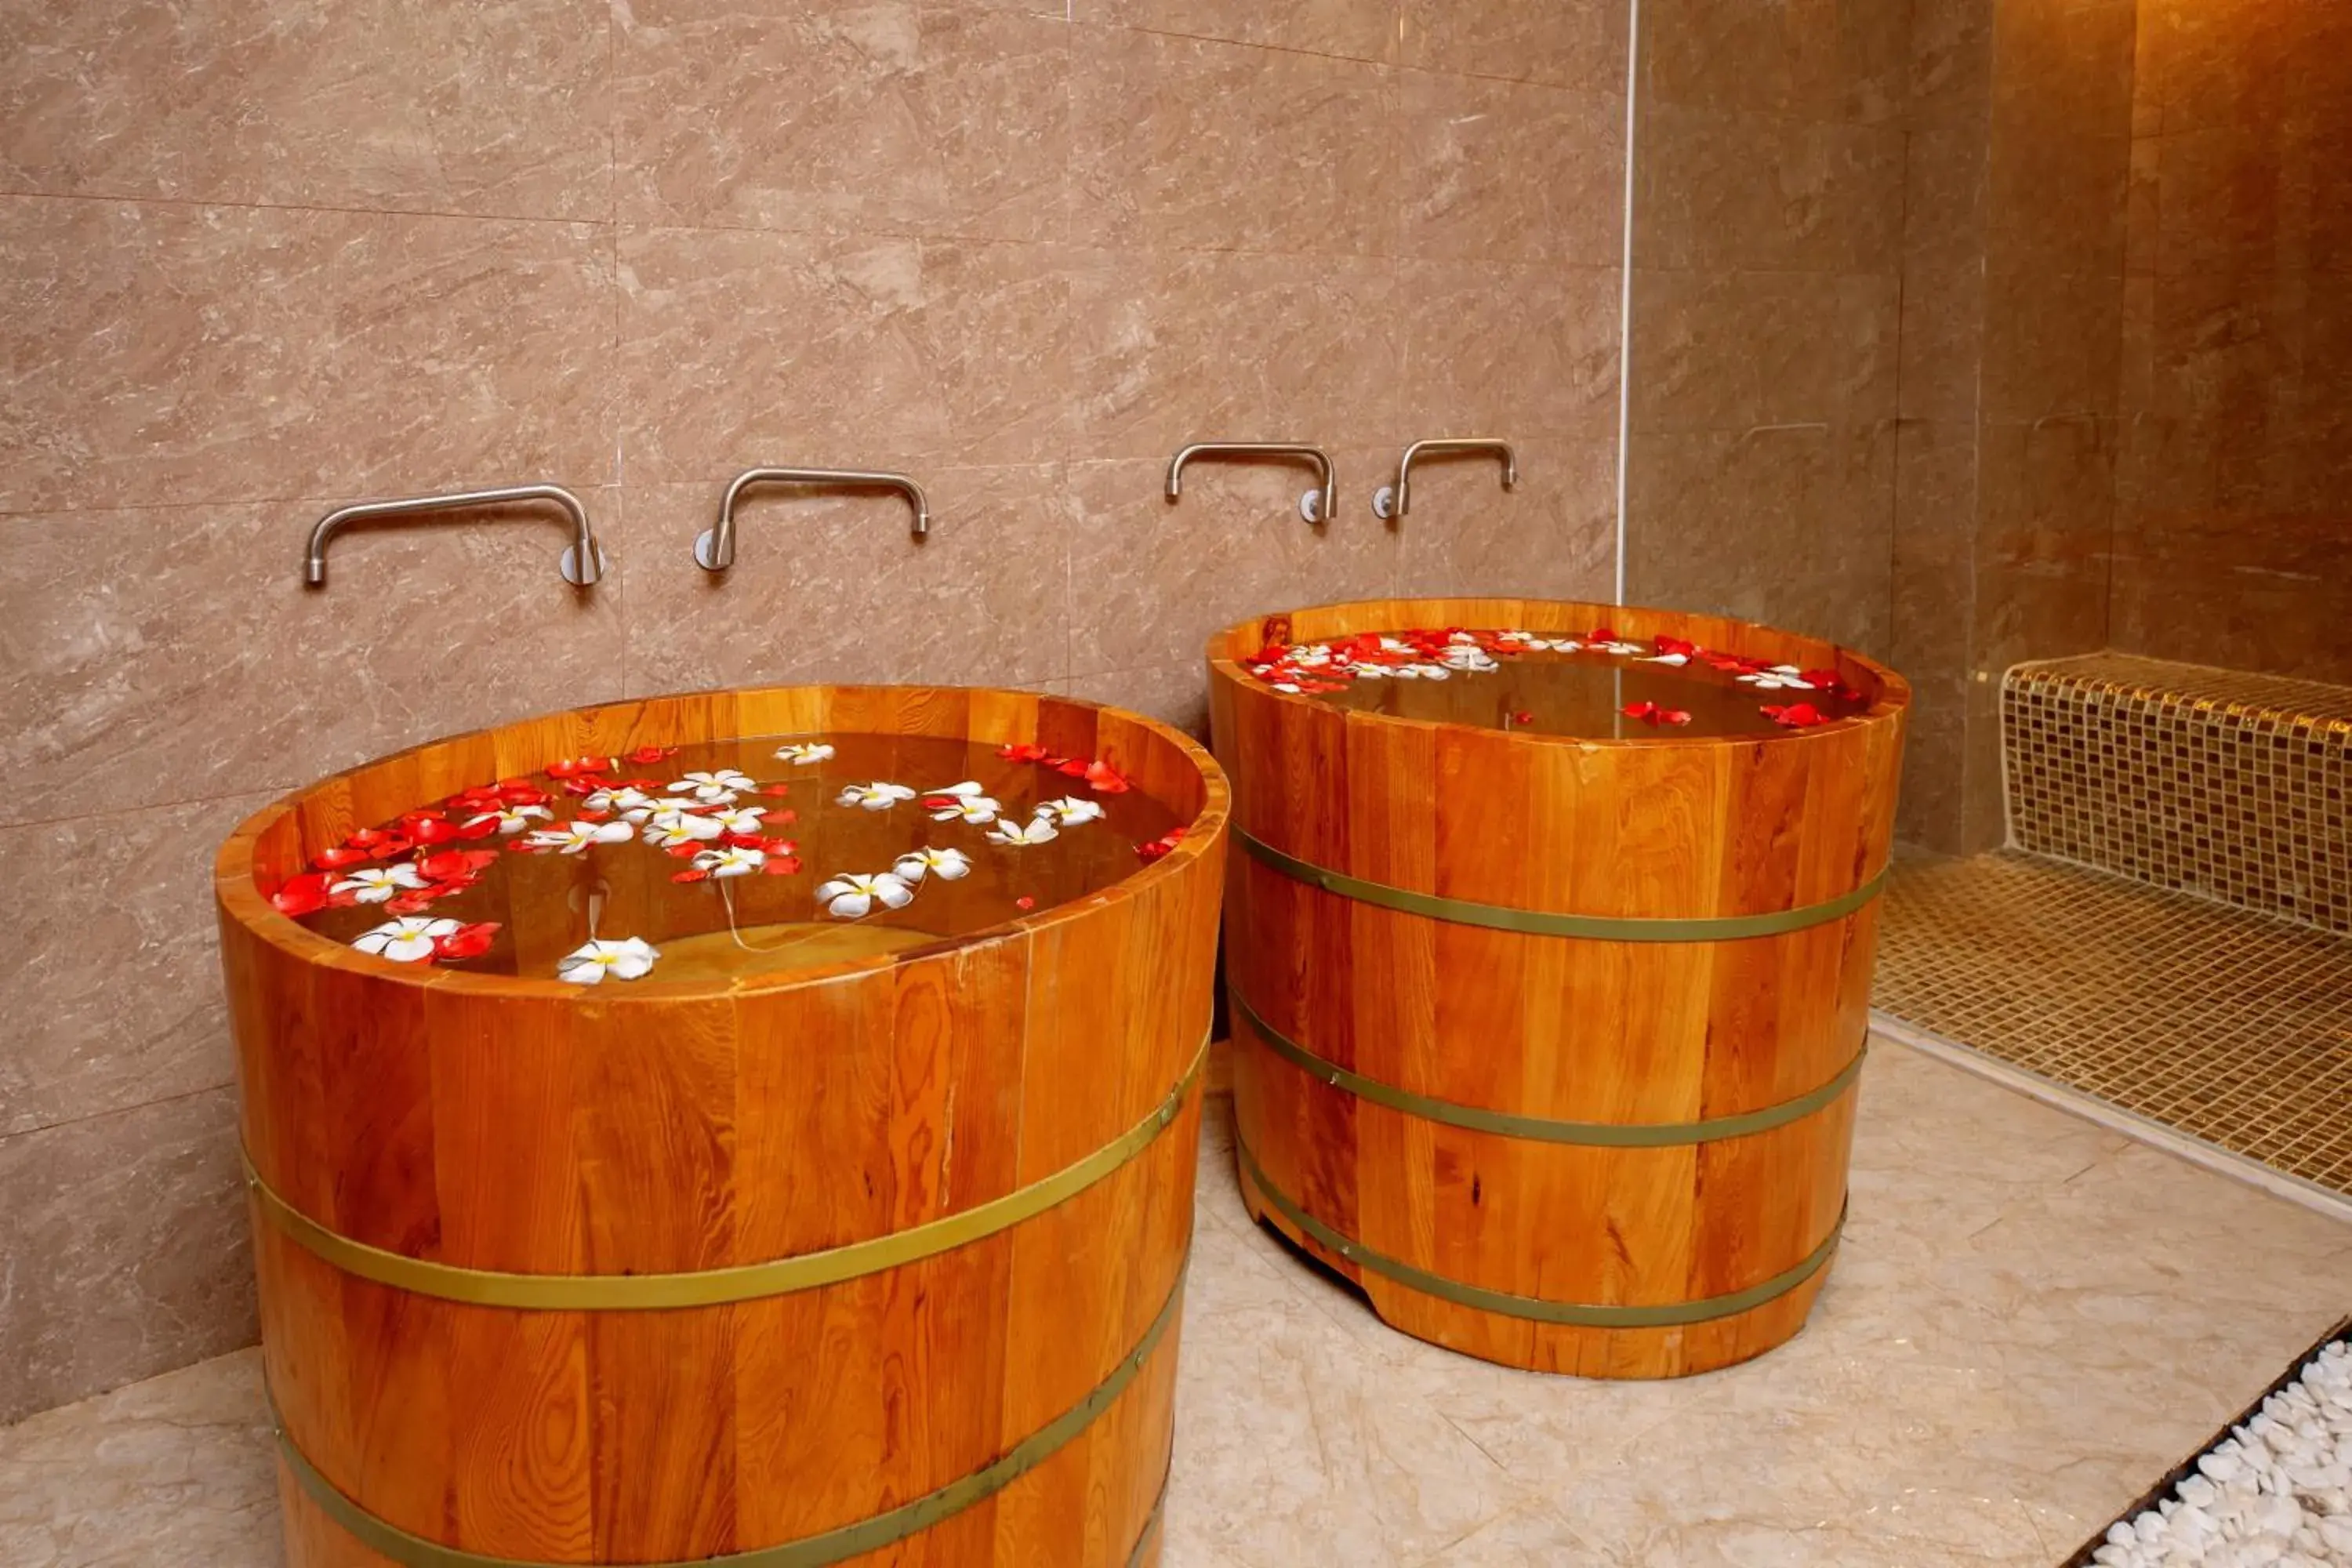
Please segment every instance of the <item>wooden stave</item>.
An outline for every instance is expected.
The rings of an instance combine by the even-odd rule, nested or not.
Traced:
[[[1851,892],[1884,869],[1892,837],[1893,787],[1908,693],[1899,677],[1824,644],[1717,619],[1610,606],[1490,601],[1391,601],[1312,608],[1233,626],[1211,642],[1212,707],[1217,748],[1235,783],[1236,826],[1310,863],[1394,886],[1576,915],[1708,917],[1799,909]],[[1570,759],[1597,758],[1656,777],[1661,752],[1679,748],[1758,749],[1751,741],[1583,742],[1475,731],[1355,714],[1265,688],[1234,662],[1266,643],[1430,626],[1515,626],[1568,636],[1605,622],[1638,639],[1664,631],[1714,647],[1867,679],[1878,697],[1864,717],[1767,742],[1777,759],[1805,748],[1807,772],[1863,781],[1849,795],[1853,830],[1821,852],[1784,860],[1776,876],[1732,879],[1665,911],[1595,895],[1591,886],[1479,886],[1475,879],[1440,879],[1430,838],[1379,795],[1381,768],[1481,757],[1494,772],[1556,778]],[[1673,1121],[1752,1111],[1824,1081],[1862,1049],[1876,916],[1874,904],[1808,931],[1730,942],[1644,945],[1482,931],[1393,912],[1299,883],[1239,853],[1229,866],[1228,962],[1235,992],[1315,1039],[1314,1054],[1412,1092],[1572,1121]],[[1436,1055],[1398,1048],[1399,1017],[1434,989],[1432,974],[1526,974],[1527,954],[1551,942],[1642,974],[1641,994],[1687,993],[1730,951],[1735,973],[1834,957],[1835,986],[1785,1038],[1727,1083],[1660,1081],[1628,1105],[1613,1082],[1580,1097],[1574,1082],[1556,1082],[1538,1104],[1506,1103]],[[1795,1333],[1828,1271],[1826,1266],[1781,1298],[1717,1323],[1660,1330],[1587,1329],[1516,1322],[1420,1295],[1318,1245],[1268,1203],[1243,1171],[1250,1210],[1323,1264],[1360,1283],[1381,1317],[1407,1332],[1508,1364],[1601,1375],[1672,1376],[1744,1361]],[[1236,1018],[1234,1071],[1240,1144],[1276,1166],[1302,1172],[1307,1211],[1368,1247],[1377,1239],[1349,1230],[1357,1183],[1386,1157],[1363,1146],[1402,1147],[1411,1116],[1343,1094],[1254,1044],[1247,1018]],[[1805,1200],[1780,1253],[1758,1258],[1728,1288],[1771,1277],[1825,1240],[1840,1212],[1853,1100],[1852,1091],[1815,1114],[1827,1127]],[[1392,1250],[1442,1276],[1430,1215],[1412,1208],[1412,1224],[1388,1224]],[[1558,1190],[1560,1168],[1586,1155],[1540,1145],[1509,1150],[1509,1165]],[[1689,1158],[1738,1170],[1792,1131],[1696,1147]],[[1495,1135],[1423,1126],[1412,1136],[1467,1141],[1497,1158]],[[1507,1289],[1510,1258],[1465,1268],[1474,1284]],[[1436,931],[1417,975],[1398,930]],[[1288,1120],[1264,1113],[1269,1074],[1299,1110]],[[1681,1292],[1654,1285],[1633,1298],[1662,1304],[1718,1289]],[[1718,785],[1712,797],[1721,812],[1756,792]],[[1551,1289],[1521,1291],[1557,1300],[1616,1300]],[[1301,1022],[1299,997],[1314,998],[1315,1023]]]
[[[1024,1133],[993,1185],[1024,1184],[1073,1160],[1131,1104],[1173,1088],[1205,1037],[1225,801],[1221,774],[1192,743],[1144,720],[1029,694],[881,688],[712,694],[583,710],[416,749],[331,780],[261,814],[224,847],[216,879],[247,1096],[247,1132],[257,1173],[332,1229],[366,1231],[364,1165],[400,1165],[399,1150],[338,1164],[319,1130],[326,1074],[268,1048],[284,1027],[323,1016],[373,1020],[363,1032],[394,1042],[457,1018],[479,1034],[520,1019],[610,1020],[611,1039],[538,1042],[551,1058],[605,1047],[640,1078],[707,1042],[719,1018],[741,1043],[784,1032],[795,1005],[867,997],[866,1046],[903,1010],[1007,988],[1022,995],[1021,1077],[1011,1108]],[[1175,853],[1103,894],[1026,918],[982,938],[787,980],[709,986],[642,983],[625,995],[586,998],[548,981],[383,972],[268,911],[252,880],[253,857],[294,858],[289,823],[325,837],[553,757],[698,739],[702,724],[738,724],[747,732],[870,728],[903,713],[923,732],[1042,743],[1081,755],[1110,754],[1145,788],[1195,815],[1192,833]],[[1090,1322],[996,1346],[1034,1383],[1003,1394],[996,1424],[917,1473],[882,1478],[917,1491],[994,1457],[988,1450],[1099,1382],[1152,1315],[1188,1241],[1198,1088],[1167,1133],[1094,1190],[976,1246],[917,1267],[987,1280],[1008,1315],[1081,1312]],[[476,1361],[495,1372],[526,1342],[559,1345],[570,1363],[593,1353],[589,1340],[669,1335],[683,1322],[800,1315],[854,1336],[864,1331],[827,1300],[870,1287],[866,1280],[781,1300],[583,1324],[583,1314],[520,1314],[442,1302],[337,1277],[311,1292],[337,1320],[401,1321],[411,1342],[489,1342]],[[1034,1506],[1078,1460],[1057,1457],[982,1507],[1003,1538],[992,1559],[967,1542],[938,1562],[1023,1561],[1048,1517],[1081,1521],[1071,1561],[1125,1562],[1105,1554],[1143,1518],[1128,1486],[1101,1480],[1132,1468],[1135,1418],[1165,1438],[1174,1335],[1153,1352],[1150,1374],[1112,1408],[1122,1415],[1071,1445],[1097,1474],[1061,1506]],[[287,1281],[326,1267],[268,1227],[258,1228],[268,1357],[290,1432],[316,1466],[372,1511],[428,1538],[447,1539],[460,1464],[452,1458],[414,1500],[370,1485],[382,1454],[362,1458],[356,1432],[334,1432],[336,1404],[292,1363],[299,1298]],[[431,1215],[424,1232],[476,1266],[573,1272],[583,1260],[576,1238],[551,1254],[541,1233],[503,1237],[461,1205]],[[735,1521],[656,1521],[637,1539],[592,1541],[590,1550],[644,1557],[709,1555],[740,1543]],[[657,1236],[611,1237],[594,1271],[707,1268],[721,1258],[662,1251]],[[560,1192],[582,1174],[578,1164],[541,1159],[523,1189]],[[1091,1243],[1101,1252],[1091,1293],[1038,1258],[1083,1258]],[[854,1497],[821,1518],[766,1521],[785,1535],[807,1534],[859,1512]],[[383,1047],[369,1097],[399,1092],[399,1051]],[[635,1352],[626,1365],[674,1375],[682,1360],[673,1348]],[[1124,1515],[1091,1522],[1087,1499],[1111,1492]],[[1105,1032],[1119,1017],[1150,1023],[1140,1040]],[[311,1115],[285,1113],[289,1084],[310,1093]],[[1076,1105],[1093,1114],[1051,1124],[1042,1111]],[[401,1245],[398,1224],[360,1239]],[[521,1097],[530,1100],[562,1074],[550,1070]],[[957,1195],[959,1208],[996,1194],[978,1188]],[[1123,1037],[1139,1047],[1124,1054],[1098,1045]],[[930,1536],[978,1530],[951,1521]]]

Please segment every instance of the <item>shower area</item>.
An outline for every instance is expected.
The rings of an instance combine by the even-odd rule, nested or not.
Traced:
[[[1627,599],[1720,610],[1843,640],[1901,669],[1915,688],[1895,875],[1881,927],[1876,1019],[1895,1036],[2326,1207],[2352,1205],[2352,8],[2321,0],[1922,0],[1911,6],[1846,6],[1836,49],[1790,50],[1760,20],[1751,39],[1645,26],[1631,241],[1623,566]]]

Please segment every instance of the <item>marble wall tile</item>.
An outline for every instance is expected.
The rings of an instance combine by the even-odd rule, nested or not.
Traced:
[[[2223,510],[2152,504],[2118,518],[2108,641],[2116,650],[2344,684],[2352,683],[2352,616],[2347,616],[2340,558],[2348,521],[2345,511],[2296,511],[2250,508]]]
[[[1639,347],[1631,415],[1633,431],[1742,430],[1759,425],[1811,421],[1844,424],[1890,417],[1896,403],[1900,285],[1895,275],[1727,271],[1671,272],[1636,269],[1633,291],[1633,333]]]
[[[1427,70],[1536,82],[1622,97],[1626,85],[1631,7],[1621,0],[1552,0],[1544,5],[1528,5],[1517,0],[1402,0],[1398,59],[1402,65]]]
[[[635,557],[629,602],[627,684],[633,691],[671,691],[758,684],[847,681],[1021,686],[1068,672],[1069,526],[1075,506],[1065,470],[1059,467],[936,469],[922,474],[934,515],[929,538],[914,540],[907,500],[895,494],[784,487],[752,490],[738,507],[737,563],[725,574],[708,574],[692,560],[691,542],[714,520],[721,485],[688,482],[628,488],[624,496]]]
[[[1408,437],[1482,433],[1507,437],[1570,434],[1581,440],[1613,438],[1618,418],[1622,290],[1617,268],[1408,261],[1398,268],[1396,310],[1403,318],[1404,348],[1396,413]]]
[[[624,229],[619,239],[621,423],[630,477],[660,482],[725,478],[754,463],[899,468],[929,462],[1018,463],[1058,460],[1066,447],[1075,342],[1084,330],[1073,289],[1074,255],[1058,247],[700,229]]]
[[[1048,683],[1046,689],[1056,694],[1125,709],[1166,722],[1205,742],[1209,740],[1208,680],[1205,659],[1197,653],[1192,659],[1142,668],[1093,673]]]
[[[1613,268],[1622,256],[1624,102],[1619,94],[1409,70],[1401,79],[1396,124],[1399,146],[1396,188],[1402,213],[1401,254],[1423,259],[1548,261]]]
[[[1642,68],[1645,97],[1659,102],[1790,116],[1813,121],[1885,122],[1896,119],[1906,105],[1912,60],[1911,21],[1907,8],[1874,0],[1822,0],[1809,4],[1759,5],[1748,0],[1650,0],[1642,16]]]
[[[1514,442],[1522,472],[1518,485],[1507,492],[1499,488],[1499,471],[1492,458],[1451,458],[1415,467],[1412,512],[1397,523],[1397,593],[1402,596],[1488,595],[1606,602],[1613,596],[1617,451],[1614,437],[1543,436]]]
[[[887,0],[845,7],[764,0],[716,8],[682,0],[634,0],[614,8],[616,206],[623,222],[667,226],[722,226],[1039,240],[1061,238],[1063,174],[1070,150],[1070,28],[1060,20],[969,5]]]
[[[1883,653],[1888,631],[1895,445],[1893,420],[1871,426],[1832,426],[1812,424],[1750,431],[1657,432],[1633,444],[1627,474],[1629,516],[1641,521],[1627,539],[1628,597],[1633,602],[1727,614],[1834,640],[1874,655]]]
[[[1661,103],[1644,105],[1636,166],[1635,253],[1640,266],[1670,269],[1731,268],[1846,272],[1892,272],[1900,250],[1905,140],[1899,129],[1886,126],[1818,123]]]
[[[1905,119],[1915,131],[1973,125],[1980,134],[1990,93],[1994,0],[1914,0],[1911,9]]]
[[[1205,462],[1187,471],[1181,501],[1171,502],[1162,494],[1163,468],[1154,461],[1084,463],[1072,469],[1077,512],[1071,531],[1071,669],[1081,673],[1160,668],[1197,661],[1211,634],[1245,617],[1289,606],[1384,596],[1396,577],[1396,536],[1364,508],[1375,471],[1370,453],[1350,464],[1341,458],[1342,510],[1327,527],[1312,527],[1299,520],[1297,500],[1314,482],[1311,468],[1286,463]]]
[[[604,0],[500,0],[457,7],[421,7],[375,0],[301,8],[259,0],[77,5],[71,0],[25,0],[0,12],[0,121],[11,128],[0,155],[0,188],[19,193],[601,220],[611,207],[609,8]]]
[[[1072,236],[1087,243],[1171,249],[1251,250],[1359,256],[1391,253],[1396,244],[1397,178],[1398,88],[1393,73],[1361,62],[1112,27],[1077,28],[1068,183]]]
[[[593,225],[0,196],[0,376],[14,389],[0,424],[0,512],[359,493],[403,493],[559,475],[602,477],[612,461],[610,239]]]
[[[528,714],[621,697],[622,590],[630,550],[615,527],[608,492],[583,490],[612,564],[595,589],[573,590],[557,572],[571,527],[554,509],[515,510],[497,521],[461,518],[352,530],[332,544],[325,588],[304,587],[299,562],[310,524],[334,501],[217,508],[175,508],[0,520],[0,542],[12,564],[0,587],[0,762],[11,781],[0,821],[42,820],[298,786],[340,768],[437,736]]]
[[[2120,388],[2124,289],[2120,271],[2102,274],[2051,272],[2024,260],[2012,266],[1997,259],[1987,268],[1980,406],[1984,418],[1997,424],[2115,413]]]
[[[1382,63],[1392,61],[1396,52],[1398,0],[1066,0],[1066,13],[1075,23],[1107,25],[1159,33]]]
[[[1082,460],[1154,458],[1163,462],[1188,442],[1209,439],[1308,441],[1331,448],[1349,441],[1402,441],[1399,382],[1406,333],[1395,268],[1385,261],[1230,253],[1102,251],[1088,255],[1076,274],[1072,312],[1076,342],[1067,384],[1073,390],[1074,456]]]
[[[2273,127],[2221,127],[2179,132],[2145,142],[2141,162],[2155,164],[2147,174],[2153,232],[2148,270],[2168,274],[2227,272],[2255,282],[2257,275],[2279,268],[2296,270],[2308,265],[2309,221],[2316,216],[2309,187],[2310,165],[2299,159],[2289,163],[2287,133]]]
[[[2140,0],[2137,21],[2142,39],[2137,59],[2146,82],[2139,92],[2156,121],[2147,133],[2265,121],[2282,112],[2296,73],[2298,48],[2336,7],[2319,0]]]
[[[68,1400],[251,1343],[257,1332],[246,1206],[237,1168],[235,1091],[222,1088],[0,1139],[0,1425]]]
[[[271,798],[265,793],[151,810],[0,828],[0,883],[10,889],[11,921],[17,936],[0,958],[0,983],[12,996],[41,999],[40,1006],[19,1011],[0,1059],[0,1141],[42,1128],[227,1085],[235,1071],[219,984],[210,876],[214,853],[236,825]]]

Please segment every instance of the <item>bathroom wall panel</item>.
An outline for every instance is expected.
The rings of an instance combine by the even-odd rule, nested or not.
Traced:
[[[1824,121],[1658,103],[1644,106],[1636,169],[1636,267],[1644,269],[1690,269],[1886,272],[1895,268],[1901,238],[1905,139],[1897,127]]]
[[[626,685],[633,693],[807,682],[1031,683],[1061,676],[1070,668],[1069,535],[1075,507],[1065,468],[1049,466],[926,469],[922,475],[935,509],[930,536],[916,542],[907,499],[893,492],[820,492],[785,488],[751,490],[738,507],[737,563],[723,577],[705,572],[690,557],[692,541],[713,522],[723,486],[716,482],[630,485],[622,496],[631,559]]]
[[[1298,605],[1379,596],[1395,580],[1397,535],[1370,514],[1374,453],[1334,452],[1343,486],[1341,516],[1327,530],[1309,527],[1296,510],[1300,494],[1315,482],[1312,468],[1300,465],[1203,463],[1187,471],[1181,501],[1171,504],[1160,492],[1161,462],[1081,462],[1070,473],[1076,504],[1070,553],[1072,673],[1162,668],[1196,656],[1214,631],[1249,615]]]
[[[235,1090],[222,1087],[0,1139],[0,1256],[13,1260],[5,1310],[0,1316],[0,1425],[107,1386],[181,1366],[250,1343],[257,1335],[246,1205],[236,1152]]]
[[[1906,6],[1880,0],[1813,0],[1810,3],[1759,5],[1752,0],[1658,0],[1643,12],[1643,71],[1647,90],[1659,102],[1749,111],[1819,123],[1885,123],[1897,119],[1906,104],[1912,22]]]
[[[1047,240],[1064,237],[1064,174],[1071,150],[1071,29],[1060,21],[999,10],[898,0],[845,7],[767,0],[715,7],[683,0],[635,0],[614,9],[615,100],[613,116],[620,220],[635,224]]]
[[[1167,458],[1187,441],[1221,438],[1387,443],[1403,440],[1399,369],[1412,307],[1403,295],[1397,265],[1374,258],[1171,250],[1108,250],[1087,253],[1076,271],[1072,310],[1077,340],[1067,390],[1076,429],[1068,452],[1074,461]]]
[[[235,1070],[224,1024],[208,879],[213,852],[228,831],[270,796],[246,794],[179,805],[0,829],[0,885],[8,888],[14,941],[0,957],[0,982],[13,997],[42,999],[39,1007],[17,1007],[0,1064],[0,1142],[37,1130],[228,1084]]]
[[[1773,424],[1866,424],[1885,416],[1895,402],[1901,310],[1897,279],[1890,274],[1693,270],[1637,273],[1634,333],[1643,353],[1633,383],[1634,425],[1643,430],[1743,430]]]
[[[611,235],[596,225],[0,196],[0,363],[14,392],[0,431],[0,512],[214,502],[426,489],[479,481],[484,475],[606,475],[614,454]]]
[[[1397,269],[1403,351],[1395,371],[1399,437],[1483,434],[1526,438],[1559,436],[1584,444],[1614,440],[1618,418],[1621,274],[1615,267],[1571,268],[1540,264],[1406,262]]]
[[[1256,46],[1374,62],[1388,62],[1395,57],[1398,0],[1062,0],[1071,19],[1081,24],[1103,24],[1149,32]],[[1035,0],[1038,10],[1053,7],[1053,0]]]
[[[0,797],[0,823],[58,821],[296,785],[394,749],[514,715],[616,698],[630,554],[608,539],[614,568],[593,594],[568,589],[556,570],[570,527],[553,508],[404,529],[355,529],[334,544],[327,589],[306,589],[299,565],[306,527],[347,495],[226,507],[180,507],[0,519],[0,542],[12,563],[0,586],[0,760],[11,785]],[[599,517],[611,518],[611,493],[560,472]]]
[[[1418,69],[1549,84],[1621,98],[1625,89],[1630,7],[1605,0],[1555,0],[1535,6],[1519,0],[1402,0],[1397,63]]]
[[[609,216],[613,175],[606,134],[612,8],[605,0],[487,0],[460,6],[419,6],[394,0],[348,0],[331,5],[293,5],[268,0],[191,0],[93,5],[69,0],[17,0],[0,12],[0,121],[10,132],[0,150],[0,189],[23,193],[593,220]]]
[[[860,467],[1058,461],[1069,448],[1070,388],[1086,331],[1076,279],[1087,256],[1061,247],[716,229],[624,229],[619,237],[618,353],[623,452],[629,478],[661,481],[724,478],[755,462]]]
[[[1126,247],[1301,252],[1357,257],[1395,253],[1399,205],[1374,193],[1396,193],[1400,146],[1391,132],[1399,109],[1397,73],[1359,61],[1118,28],[1079,27],[1075,30],[1068,195],[1072,234],[1085,243]]]
[[[1406,70],[1398,95],[1399,177],[1394,205],[1402,210],[1401,254],[1423,260],[1549,262],[1614,268],[1622,258],[1624,107],[1622,94]]]
[[[1491,458],[1464,458],[1416,465],[1412,483],[1413,510],[1397,525],[1398,580],[1417,594],[1455,596],[1530,596],[1606,602],[1613,596],[1616,443],[1613,432],[1596,436],[1572,432],[1521,438],[1516,444],[1522,466],[1521,482],[1507,497],[1499,492],[1500,472]],[[1392,482],[1393,454],[1386,454],[1382,469],[1370,476],[1375,485]]]

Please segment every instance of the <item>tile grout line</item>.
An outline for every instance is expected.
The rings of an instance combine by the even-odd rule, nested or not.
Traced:
[[[174,1104],[236,1087],[233,1077],[218,1082],[131,1104],[109,1108],[10,1131],[0,1132],[0,1148],[5,1148],[11,1142],[55,1131]]]

